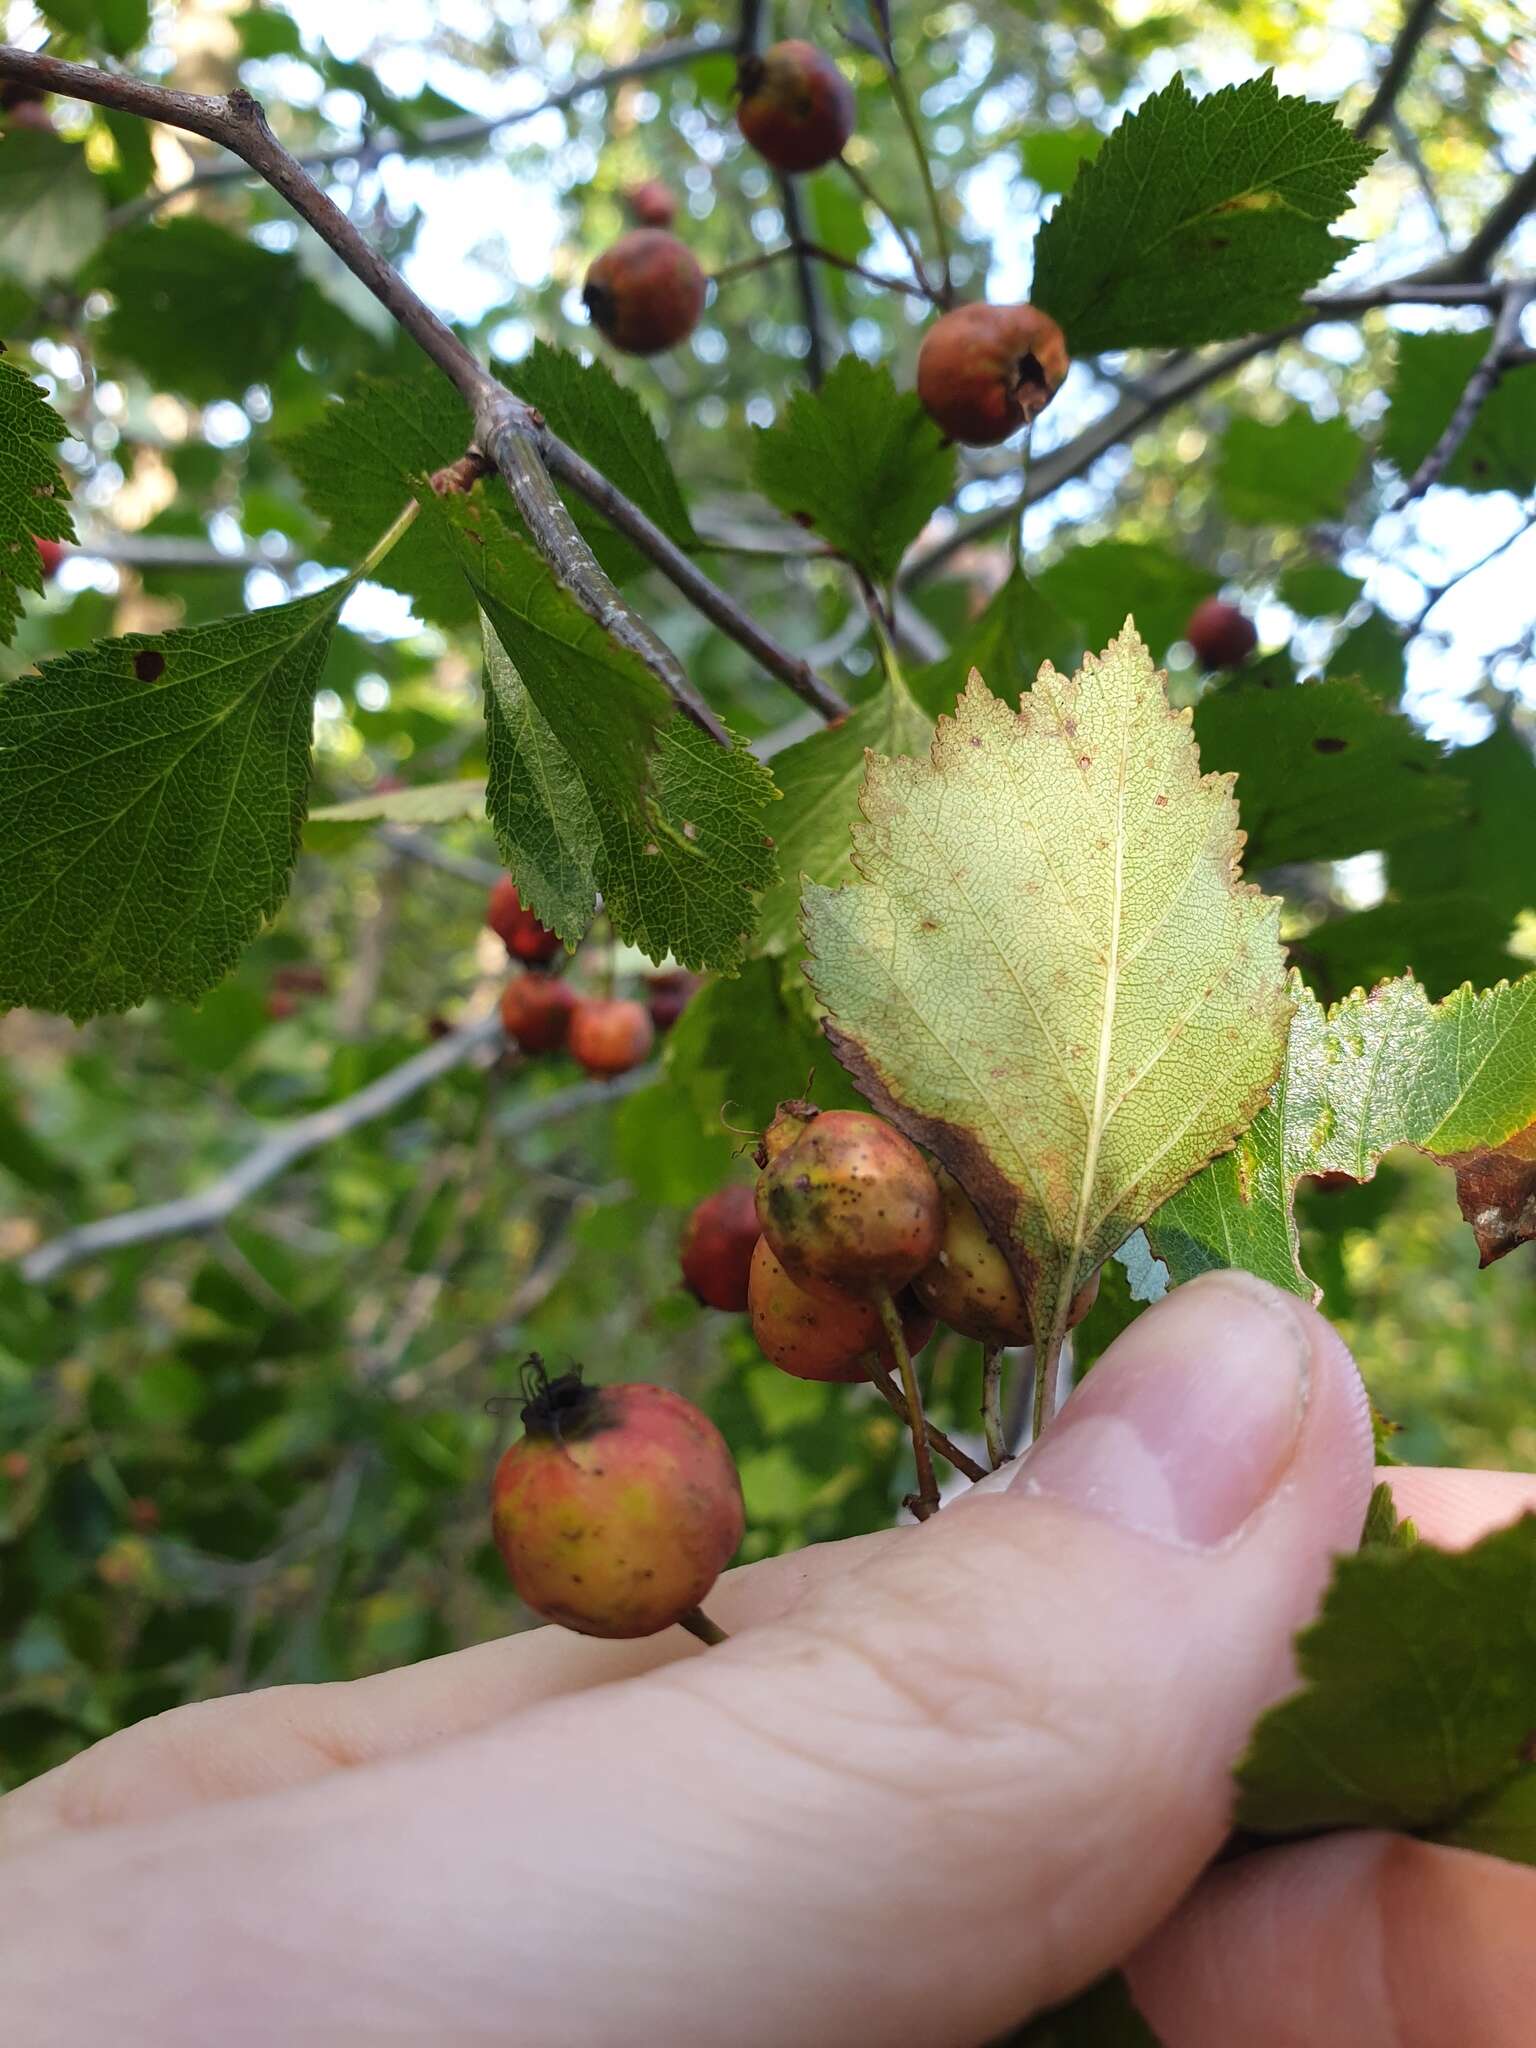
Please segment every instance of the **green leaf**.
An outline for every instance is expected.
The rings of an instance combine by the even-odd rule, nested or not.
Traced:
[[[1240,679],[1209,692],[1194,709],[1194,729],[1203,761],[1212,769],[1235,772],[1237,798],[1248,843],[1245,860],[1257,870],[1284,862],[1341,858],[1386,846],[1458,815],[1462,788],[1444,771],[1444,752],[1357,682],[1329,680],[1272,689]]]
[[[678,711],[658,679],[586,614],[491,508],[454,496],[424,499],[421,518],[452,546],[508,666],[489,661],[492,764],[487,804],[509,860],[544,862],[530,899],[541,917],[547,907],[571,928],[587,838],[587,814],[559,839],[563,870],[549,860],[560,795],[549,805],[547,829],[513,815],[513,797],[539,805],[534,767],[514,768],[513,753],[530,742],[520,697],[504,687],[514,675],[548,730],[538,739],[541,772],[554,773],[544,739],[557,748],[580,783],[598,837],[591,861],[607,912],[620,936],[658,960],[670,953],[682,966],[733,969],[743,957],[756,916],[755,894],[769,885],[776,870],[765,812],[777,793],[766,770],[740,741],[721,749]]]
[[[1242,415],[1232,421],[1220,439],[1215,482],[1227,511],[1235,519],[1250,524],[1279,523],[1303,525],[1342,514],[1364,458],[1364,443],[1344,418],[1318,419],[1299,409],[1280,422],[1267,423]]]
[[[1301,564],[1285,573],[1279,578],[1278,593],[1280,600],[1301,615],[1316,618],[1344,615],[1360,598],[1365,586],[1357,579],[1328,563]]]
[[[1186,714],[1173,713],[1147,651],[1131,627],[1069,682],[1045,667],[1015,713],[973,681],[952,720],[940,719],[930,761],[871,762],[854,839],[859,885],[805,891],[811,982],[830,1013],[826,1034],[863,1094],[955,1172],[1025,1280],[1035,1327],[1059,1344],[1071,1292],[1152,1210],[1239,1134],[1263,1100],[1284,1052],[1288,998],[1278,937],[1278,904],[1237,883],[1238,821],[1227,778],[1200,775]]]
[[[1136,618],[1138,629],[1155,658],[1161,658],[1173,641],[1181,638],[1194,606],[1220,588],[1220,578],[1158,545],[1109,539],[1075,548],[1038,574],[1034,584],[1039,595],[1080,629],[1073,660],[1085,651],[1105,645],[1127,613]]]
[[[1328,920],[1291,943],[1290,952],[1319,993],[1335,998],[1410,972],[1431,997],[1444,995],[1467,980],[1483,986],[1520,971],[1521,963],[1507,948],[1515,920],[1493,898],[1473,889],[1456,889],[1390,897],[1366,909]]]
[[[668,1074],[688,1099],[699,1125],[709,1133],[728,1135],[739,1146],[743,1129],[765,1129],[780,1100],[805,1095],[814,1070],[814,1095],[822,1108],[862,1106],[842,1072],[829,1058],[814,1017],[810,996],[797,965],[761,956],[746,963],[738,977],[713,980],[696,995],[667,1039],[665,1057]]]
[[[1336,676],[1356,678],[1385,703],[1395,705],[1401,701],[1406,678],[1406,642],[1403,630],[1375,610],[1343,636],[1327,664]]]
[[[1408,1548],[1373,1546],[1338,1561],[1318,1619],[1298,1638],[1297,1655],[1305,1689],[1271,1709],[1260,1721],[1239,1770],[1238,1824],[1264,1833],[1290,1834],[1340,1826],[1454,1832],[1465,1813],[1523,1774],[1536,1705],[1536,1520],[1530,1515],[1456,1554],[1421,1543]]]
[[[1286,321],[1304,291],[1322,280],[1352,245],[1328,232],[1376,151],[1354,140],[1327,108],[1279,94],[1268,75],[1196,100],[1178,77],[1120,124],[1038,236],[1033,300],[1062,324],[1074,355],[1135,346],[1183,345],[1239,337]]]
[[[1488,1793],[1483,1799],[1471,1802],[1455,1820],[1437,1831],[1437,1838],[1446,1844],[1528,1865],[1536,1865],[1536,1768],[1526,1765]]]
[[[819,393],[797,391],[779,424],[754,431],[752,468],[755,485],[781,510],[814,530],[831,546],[881,582],[893,576],[907,547],[953,489],[956,457],[912,392],[898,392],[889,370],[848,354],[837,363]]]
[[[1100,153],[1106,138],[1098,129],[1081,124],[1069,127],[1038,130],[1023,136],[1020,142],[1020,159],[1024,174],[1046,194],[1069,192],[1085,163],[1092,162]]]
[[[106,206],[104,191],[89,169],[82,147],[38,131],[13,129],[0,140],[0,270],[35,291],[52,282],[72,279],[98,248],[105,232]]]
[[[575,355],[537,341],[528,356],[502,371],[503,380],[514,392],[544,415],[554,433],[574,447],[657,524],[680,548],[691,549],[698,544],[675,474],[652,420],[635,392],[617,381],[606,365],[598,359],[584,365]]]
[[[351,586],[343,581],[314,596],[246,616],[157,635],[132,635],[60,657],[0,691],[0,1004],[59,1009],[76,1019],[131,1007],[153,994],[193,1002],[223,976],[286,896],[307,802],[313,697],[334,616]]]
[[[1336,1171],[1359,1181],[1371,1179],[1382,1155],[1397,1144],[1413,1144],[1454,1169],[1463,1210],[1480,1240],[1493,1241],[1509,1229],[1536,1235],[1536,1202],[1524,1226],[1518,1170],[1512,1194],[1486,1187],[1536,1127],[1536,974],[1479,994],[1467,987],[1432,1005],[1418,983],[1397,980],[1324,1009],[1300,984],[1284,1063],[1266,1104],[1233,1151],[1210,1163],[1146,1222],[1147,1239],[1175,1283],[1212,1268],[1241,1267],[1312,1300],[1318,1293],[1301,1269],[1292,1205],[1301,1174]]]
[[[34,537],[70,542],[75,538],[67,490],[53,448],[69,431],[40,388],[18,366],[0,359],[0,642],[8,641],[21,609],[21,590],[43,591],[42,565]]]
[[[1447,759],[1448,768],[1466,793],[1463,811],[1454,819],[1426,823],[1421,831],[1394,846],[1388,866],[1393,887],[1413,901],[1433,891],[1457,891],[1478,897],[1502,924],[1505,937],[1523,911],[1536,909],[1536,754],[1514,728],[1501,724],[1485,741],[1455,750]],[[1470,966],[1455,973],[1454,980],[1480,978]]]
[[[596,894],[601,835],[581,776],[534,703],[489,621],[482,617],[488,769],[485,810],[495,833],[501,857],[521,895],[543,923],[574,945],[591,920]]]
[[[948,655],[913,673],[909,679],[913,698],[931,718],[953,710],[973,668],[979,671],[992,693],[1011,702],[1031,686],[1041,664],[1047,661],[1064,670],[1074,665],[1082,648],[1082,634],[1017,568]]]
[[[406,825],[438,824],[484,816],[486,784],[483,778],[467,778],[373,792],[347,801],[314,808],[309,813],[309,822],[342,823],[389,822]]]
[[[91,266],[91,283],[112,293],[116,305],[97,330],[103,357],[139,368],[157,388],[168,388],[200,402],[241,395],[248,385],[269,380],[294,354],[308,285],[295,255],[270,251],[197,215],[184,215],[163,224],[146,224],[117,231]]]
[[[885,756],[925,753],[932,737],[932,721],[918,709],[903,685],[889,685],[850,714],[837,728],[820,732],[775,756],[773,770],[784,804],[774,815],[774,831],[779,857],[779,880],[763,902],[760,930],[763,944],[782,949],[797,945],[802,877],[827,885],[851,878],[851,828],[856,818],[868,749]]]
[[[41,10],[48,20],[119,57],[126,57],[147,38],[150,24],[148,0],[47,0]]]
[[[1441,332],[1399,335],[1397,345],[1397,370],[1380,451],[1405,477],[1413,474],[1447,427],[1467,381],[1487,353],[1491,335],[1486,329],[1471,333]],[[1506,371],[1476,414],[1470,429],[1439,482],[1472,491],[1506,490],[1525,495],[1536,486],[1536,367],[1521,367]]]
[[[320,544],[328,558],[344,564],[360,561],[414,493],[411,478],[429,474],[464,455],[472,436],[472,420],[464,402],[435,367],[424,362],[406,376],[384,379],[362,374],[350,380],[342,397],[303,430],[278,442],[278,449],[300,480],[309,507],[329,526],[328,539]],[[369,575],[410,597],[422,616],[442,626],[468,625],[475,619],[475,606],[451,546],[435,523],[420,517]],[[483,495],[483,485],[470,495],[473,502]]]

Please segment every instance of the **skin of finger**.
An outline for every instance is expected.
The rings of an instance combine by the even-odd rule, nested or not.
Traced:
[[[353,1682],[287,1686],[178,1707],[115,1734],[0,1799],[0,1857],[59,1831],[157,1820],[199,1805],[281,1790],[481,1729],[542,1702],[705,1654],[703,1646],[680,1628],[632,1641],[600,1641],[549,1625]],[[710,1613],[730,1632],[788,1615],[827,1574],[847,1570],[900,1533],[893,1529],[762,1561],[724,1574],[710,1598]]]
[[[1258,1708],[1287,1682],[1290,1630],[1312,1607],[1332,1550],[1353,1540],[1369,1485],[1368,1435],[1358,1383],[1337,1339],[1316,1324],[1312,1396],[1294,1461],[1265,1507],[1222,1552],[1179,1550],[1047,1499],[995,1495],[900,1536],[811,1590],[792,1613],[702,1657],[529,1710],[508,1723],[407,1758],[219,1809],[54,1842],[0,1875],[0,1963],[40,2048],[131,2015],[160,2048],[198,2039],[187,2014],[230,2014],[229,2042],[522,2041],[716,2048],[724,2030],[739,2048],[844,2048],[854,2014],[861,2048],[968,2048],[1097,1974],[1162,1919],[1218,1845],[1228,1821],[1229,1767]]]
[[[1536,1509],[1536,1477],[1523,1473],[1435,1468],[1392,1468],[1379,1474],[1391,1487],[1398,1514],[1413,1519],[1422,1538],[1444,1548],[1458,1549]]]
[[[1536,2011],[1536,1870],[1403,1837],[1373,1833],[1342,1836],[1262,1853],[1211,1873],[1192,1898],[1132,1961],[1129,1974],[1137,2004],[1167,2048],[1400,2048],[1530,2048]]]

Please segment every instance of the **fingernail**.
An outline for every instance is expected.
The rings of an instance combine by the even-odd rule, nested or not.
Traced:
[[[1308,1327],[1287,1295],[1244,1273],[1226,1271],[1186,1284],[1140,1318],[1096,1365],[1013,1475],[1012,1490],[1064,1501],[1163,1540],[1200,1547],[1218,1545],[1235,1534],[1272,1494],[1294,1456],[1305,1406],[1311,1357]]]

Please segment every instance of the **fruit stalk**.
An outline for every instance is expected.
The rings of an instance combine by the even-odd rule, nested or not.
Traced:
[[[714,1623],[701,1607],[696,1607],[678,1617],[678,1624],[706,1646],[714,1646],[729,1641],[729,1633]]]
[[[929,1445],[957,1471],[974,1482],[986,1476],[985,1469],[932,1422],[925,1417],[924,1425]],[[909,1423],[909,1411],[902,1392],[877,1354],[871,1353],[867,1360],[867,1370],[871,1381],[903,1423]]]
[[[986,1345],[983,1351],[983,1396],[982,1403],[983,1423],[990,1465],[994,1471],[1009,1460],[1009,1456],[1001,1409],[1001,1392],[1003,1361],[1003,1347],[996,1345]]]
[[[936,1513],[940,1505],[920,1387],[902,1327],[900,1316],[889,1288],[882,1286],[871,1293],[900,1372],[917,1472],[918,1488],[911,1505],[918,1520],[926,1520]]]

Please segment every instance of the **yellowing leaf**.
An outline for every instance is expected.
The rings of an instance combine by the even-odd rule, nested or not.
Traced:
[[[1047,663],[1016,713],[973,676],[952,717],[939,720],[930,761],[873,759],[861,796],[864,822],[854,827],[855,885],[805,892],[811,980],[828,1011],[832,1046],[869,1100],[956,1172],[1011,1255],[1029,1295],[1036,1329],[1054,1356],[1072,1289],[1160,1203],[1246,1127],[1280,1066],[1290,1008],[1278,935],[1278,904],[1237,878],[1242,838],[1228,775],[1201,776],[1187,712],[1174,712],[1145,647],[1129,622],[1119,639],[1067,681]]]

